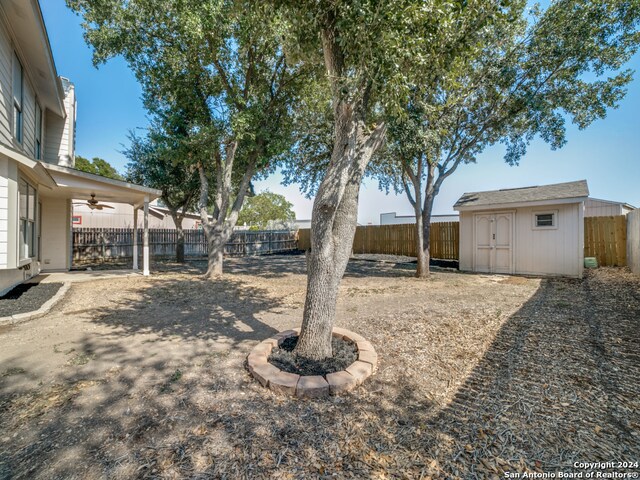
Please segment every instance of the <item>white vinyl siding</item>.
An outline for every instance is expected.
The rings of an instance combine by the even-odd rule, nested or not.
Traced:
[[[44,159],[47,163],[58,164],[60,155],[64,154],[65,151],[68,151],[68,138],[64,135],[65,131],[65,119],[53,114],[47,114],[45,120],[45,146]]]
[[[12,87],[12,63],[13,51],[9,37],[3,21],[0,18],[0,141],[8,145],[12,144],[12,138],[11,127],[13,120]]]
[[[35,140],[35,103],[36,105],[35,91],[25,77],[24,100],[24,111],[23,115],[24,121],[23,130],[24,136],[22,146],[23,144],[23,153],[30,158],[34,158]]]
[[[37,133],[36,122],[36,92],[29,79],[25,62],[29,59],[19,58],[13,46],[3,21],[0,18],[0,142],[13,148],[17,148],[30,158],[36,158],[36,137]],[[44,111],[39,113],[44,117]]]
[[[45,150],[44,159],[46,162],[65,166],[73,167],[74,163],[74,140],[76,108],[75,88],[71,83],[64,79],[62,81],[65,94],[64,105],[67,114],[65,119],[52,114],[47,114],[45,120]]]
[[[43,146],[43,112],[41,107],[36,101],[35,106],[34,145],[34,158],[38,160],[42,160]]]
[[[42,270],[62,270],[70,268],[69,256],[70,234],[70,223],[71,219],[70,202],[64,199],[49,197],[41,197],[42,211],[40,212],[41,220],[42,235],[41,248]]]
[[[9,235],[8,221],[9,223],[9,173],[8,164],[9,160],[5,158],[0,158],[0,270],[8,267]]]
[[[24,74],[22,65],[15,52],[12,59],[12,101],[13,123],[13,138],[20,144],[24,144]]]

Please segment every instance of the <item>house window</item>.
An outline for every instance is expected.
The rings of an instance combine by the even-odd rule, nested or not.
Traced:
[[[541,213],[535,213],[534,216],[535,220],[534,221],[534,228],[556,228],[556,212],[543,212]]]
[[[42,110],[39,104],[37,102],[35,108],[35,133],[34,152],[34,156],[36,160],[41,160],[42,152],[42,120],[43,122],[42,114]]]
[[[13,104],[14,126],[14,137],[18,143],[22,144],[23,138],[23,71],[22,66],[16,54],[14,52],[13,71]]]
[[[35,258],[37,254],[36,249],[37,241],[36,232],[36,189],[22,178],[19,182],[19,200],[20,222],[19,260],[26,260],[31,258]]]

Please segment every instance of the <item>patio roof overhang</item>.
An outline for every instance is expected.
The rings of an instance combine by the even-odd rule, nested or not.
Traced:
[[[130,204],[136,208],[141,208],[145,202],[153,201],[161,196],[161,191],[159,190],[84,172],[71,168],[39,162],[52,180],[53,185],[42,184],[46,187],[41,193],[48,196],[71,199],[88,199],[92,194],[99,202],[109,202]]]

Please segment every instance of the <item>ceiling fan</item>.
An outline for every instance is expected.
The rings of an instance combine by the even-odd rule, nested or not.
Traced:
[[[101,210],[104,208],[113,209],[114,207],[104,204],[100,204],[98,200],[95,199],[95,194],[91,194],[91,198],[86,201],[88,202],[84,203],[74,203],[74,205],[85,205],[89,207],[91,209]]]

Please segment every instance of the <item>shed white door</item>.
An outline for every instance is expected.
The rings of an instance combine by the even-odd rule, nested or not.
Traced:
[[[513,273],[513,212],[506,212],[504,213],[496,213],[476,214],[474,226],[475,245],[474,270],[479,272],[494,273]]]

